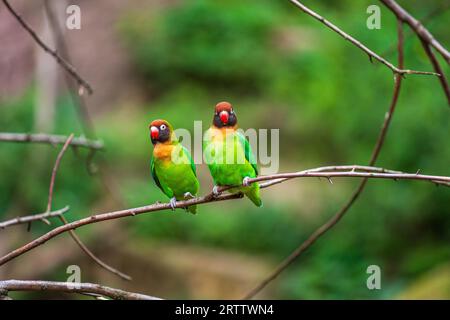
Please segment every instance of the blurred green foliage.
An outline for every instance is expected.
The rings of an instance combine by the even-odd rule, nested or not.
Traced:
[[[131,15],[122,25],[122,30],[126,34],[140,70],[159,91],[164,91],[186,82],[193,83],[210,88],[232,88],[241,92],[259,89],[269,77],[277,53],[270,49],[271,43],[270,38],[276,18],[276,5],[271,5],[267,2],[250,6],[245,3],[235,1],[232,8],[228,2],[201,0],[163,12],[154,12],[151,16],[146,12]]]
[[[151,182],[148,164],[151,152],[147,124],[154,118],[167,118],[174,126],[192,129],[194,120],[201,120],[205,130],[211,121],[213,104],[224,99],[233,102],[243,128],[280,128],[281,141],[280,153],[281,171],[333,164],[367,164],[392,94],[392,72],[378,63],[371,64],[365,54],[287,2],[222,0],[218,1],[192,1],[125,14],[118,28],[134,62],[143,87],[152,97],[151,104],[120,112],[107,114],[96,120],[98,135],[105,140],[107,157],[120,182],[122,192],[131,207],[166,199]],[[450,261],[450,198],[448,190],[417,182],[370,181],[364,193],[342,222],[320,240],[295,264],[279,278],[276,294],[281,298],[392,298],[422,274],[437,265]],[[256,209],[247,201],[202,205],[196,217],[179,211],[159,213],[132,218],[130,234],[144,240],[154,238],[231,249],[261,255],[279,262],[345,202],[356,182],[346,183],[339,179],[331,188],[324,182],[291,181],[290,196],[297,197],[298,185],[313,189],[315,195],[299,206],[285,200],[276,200],[283,195],[277,187],[262,193],[263,198],[270,198],[263,209]],[[449,110],[437,79],[425,76],[408,76],[404,81],[396,113],[377,165],[414,173],[419,168],[423,173],[450,175]],[[0,144],[0,162],[3,174],[0,183],[0,216],[20,194],[24,211],[43,211],[50,168],[29,164],[30,147]],[[365,26],[369,1],[346,1],[315,2],[308,5],[381,54],[396,44],[396,20],[382,7],[382,30],[368,30]],[[73,217],[84,215],[101,194],[98,181],[89,177],[76,155],[67,155],[58,178],[55,206],[71,204]],[[32,129],[33,90],[20,99],[2,108],[1,130],[28,131]],[[408,69],[432,70],[419,41],[406,33],[405,62]],[[58,133],[81,132],[74,111],[64,97],[58,109]],[[383,272],[383,291],[369,291],[366,287],[366,267],[371,264],[379,265]],[[435,36],[444,43],[449,43],[447,24],[449,13],[445,12],[427,24]],[[420,18],[440,5],[439,1],[412,1],[404,6]],[[202,179],[201,193],[207,193],[211,185],[205,167],[199,171]],[[310,212],[309,202],[318,203],[318,212]],[[396,62],[395,50],[385,56],[389,61]],[[46,146],[35,149],[44,155]]]

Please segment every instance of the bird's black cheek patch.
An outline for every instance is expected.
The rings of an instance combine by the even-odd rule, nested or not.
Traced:
[[[163,130],[165,131],[160,131],[160,135],[158,141],[161,142],[165,142],[169,140],[170,138],[170,132],[167,130]]]
[[[223,124],[221,120],[220,119],[219,115],[215,115],[213,119],[214,126],[216,126],[218,128],[222,128],[223,126]]]

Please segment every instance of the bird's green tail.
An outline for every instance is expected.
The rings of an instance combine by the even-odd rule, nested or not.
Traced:
[[[248,191],[245,191],[244,193],[256,206],[261,207],[263,206],[262,199],[261,201],[260,195],[260,191],[259,184],[257,183],[253,183]]]

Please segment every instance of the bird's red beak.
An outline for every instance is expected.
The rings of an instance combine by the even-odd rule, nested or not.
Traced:
[[[159,131],[157,127],[153,126],[150,128],[151,134],[151,138],[154,140],[158,139],[159,135]]]
[[[227,111],[224,111],[220,112],[219,116],[222,123],[224,124],[228,123],[229,115]]]

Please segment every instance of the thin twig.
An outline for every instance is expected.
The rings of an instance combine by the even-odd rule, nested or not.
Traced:
[[[39,133],[35,134],[21,133],[14,133],[0,132],[0,142],[7,142],[30,143],[41,143],[50,144],[54,146],[65,143],[67,139],[67,136],[58,135],[54,135]],[[97,150],[103,149],[104,147],[103,143],[99,140],[90,140],[83,137],[77,137],[72,140],[70,144],[71,146],[82,147]]]
[[[444,13],[448,10],[450,6],[450,2],[447,2],[435,8],[426,15],[421,18],[422,23],[423,23],[427,22],[440,15]],[[382,56],[386,56],[397,51],[397,44],[395,44],[391,46],[387,50],[383,52]],[[409,28],[409,34],[405,32],[404,41],[405,41],[417,34],[413,33]]]
[[[442,75],[439,79],[440,82],[448,103],[450,106],[450,90],[449,85],[444,72],[440,65],[440,64],[435,55],[431,49],[429,44],[425,41],[422,39],[420,39],[425,51],[425,52],[429,58],[429,59],[433,66],[434,70]]]
[[[307,14],[311,16],[338,34],[346,40],[350,42],[362,50],[369,55],[369,57],[374,58],[386,66],[394,72],[394,73],[403,75],[406,74],[410,74],[433,75],[440,76],[440,74],[433,72],[418,71],[399,68],[380,56],[357,40],[343,31],[338,27],[333,24],[315,12],[296,0],[288,0],[300,9]]]
[[[67,74],[64,75],[65,82],[74,104],[79,115],[82,120],[81,123],[83,127],[85,135],[90,138],[96,138],[93,122],[89,114],[84,95],[79,95],[77,85],[71,77]],[[50,28],[56,41],[56,47],[60,54],[68,63],[73,64],[71,56],[58,20],[50,4],[49,0],[44,0],[44,8],[49,22]]]
[[[99,295],[117,300],[162,300],[156,297],[137,293],[129,292],[114,288],[103,286],[98,284],[88,283],[60,282],[28,280],[2,280],[0,283],[0,292],[6,293],[13,291],[40,291],[44,292],[46,291],[72,293],[85,294]]]
[[[7,0],[2,0],[8,10],[15,18],[19,23],[31,36],[35,41],[44,51],[53,56],[57,63],[61,65],[73,78],[75,78],[79,85],[87,90],[89,94],[92,94],[93,92],[91,85],[78,74],[74,67],[63,58],[54,50],[47,46],[28,23],[13,9]]]
[[[395,14],[397,18],[404,22],[408,24],[413,31],[423,40],[438,51],[442,56],[449,65],[450,63],[450,52],[441,44],[436,40],[429,30],[424,27],[424,25],[410,14],[395,1],[393,0],[379,0]]]
[[[12,219],[6,221],[0,222],[0,229],[3,229],[10,226],[28,223],[34,221],[51,218],[53,217],[60,216],[64,214],[69,211],[70,208],[71,207],[67,206],[63,208],[55,211],[53,211],[37,214],[26,216],[19,217]]]
[[[441,75],[439,79],[448,103],[450,106],[450,89],[445,74],[431,48],[433,47],[443,56],[447,63],[450,63],[450,54],[433,36],[423,25],[420,21],[416,19],[412,16],[395,1],[393,0],[381,0],[389,10],[393,12],[398,19],[408,24],[413,31],[417,35],[423,46],[424,50],[433,66],[434,70]]]
[[[79,247],[92,259],[100,266],[126,280],[131,281],[132,279],[130,276],[110,266],[97,257],[81,240],[77,235],[74,230],[69,230],[70,235]],[[51,180],[49,186],[49,191],[47,207],[47,212],[51,211],[53,194],[55,180],[59,167],[61,160],[70,144],[72,140],[74,135],[72,133],[66,141],[58,155],[53,168],[52,173]],[[68,222],[64,217],[60,215],[59,218],[63,224],[67,224]]]
[[[0,258],[0,266],[13,259],[43,244],[49,240],[63,233],[80,227],[86,225],[96,223],[103,221],[138,215],[146,213],[172,209],[171,204],[167,203],[155,203],[155,204],[134,208],[98,214],[75,221],[56,228],[36,239],[11,252]],[[317,172],[320,167],[301,174],[296,173],[267,176],[262,176],[254,179],[254,181],[262,181],[270,179],[277,179],[281,177],[287,177],[291,178],[298,177],[351,177],[374,178],[402,180],[402,179],[426,181],[439,184],[450,185],[450,177],[425,175],[404,173],[363,172],[359,172],[355,170],[351,170],[340,172]],[[177,201],[174,208],[185,208],[193,205],[242,198],[242,193],[232,194],[222,194],[216,197],[211,193],[208,195],[187,200]],[[377,170],[390,171],[378,167]]]
[[[74,136],[73,132],[67,139],[59,153],[56,160],[53,168],[50,182],[49,186],[49,190],[47,206],[47,212],[51,212],[53,193],[56,175],[62,158],[67,149],[74,137]]]
[[[97,138],[95,127],[89,112],[88,105],[84,95],[79,95],[75,84],[72,78],[66,75],[65,80],[66,86],[70,94],[74,106],[79,116],[80,122],[87,137],[95,139]],[[63,57],[71,64],[72,60],[68,46],[54,12],[48,0],[44,0],[44,6],[54,38],[56,39],[57,47]],[[119,206],[123,206],[124,202],[118,189],[118,184],[111,172],[110,167],[106,161],[103,161],[103,164],[99,171],[101,182],[112,198]],[[92,172],[90,163],[95,153],[92,153],[87,160],[87,167],[89,172]]]
[[[295,261],[320,237],[338,223],[349,210],[362,193],[369,178],[364,178],[360,183],[347,202],[334,216],[316,230],[302,243],[285,259],[265,278],[255,287],[244,296],[244,299],[251,299],[262,290],[281,273]],[[384,144],[385,138],[396,108],[401,88],[402,79],[402,75],[396,75],[395,80],[392,98],[381,129],[370,158],[369,165],[374,165]],[[403,25],[401,21],[397,18],[397,27],[398,41],[397,45],[398,57],[398,64],[399,68],[403,68],[404,60],[404,40]]]

